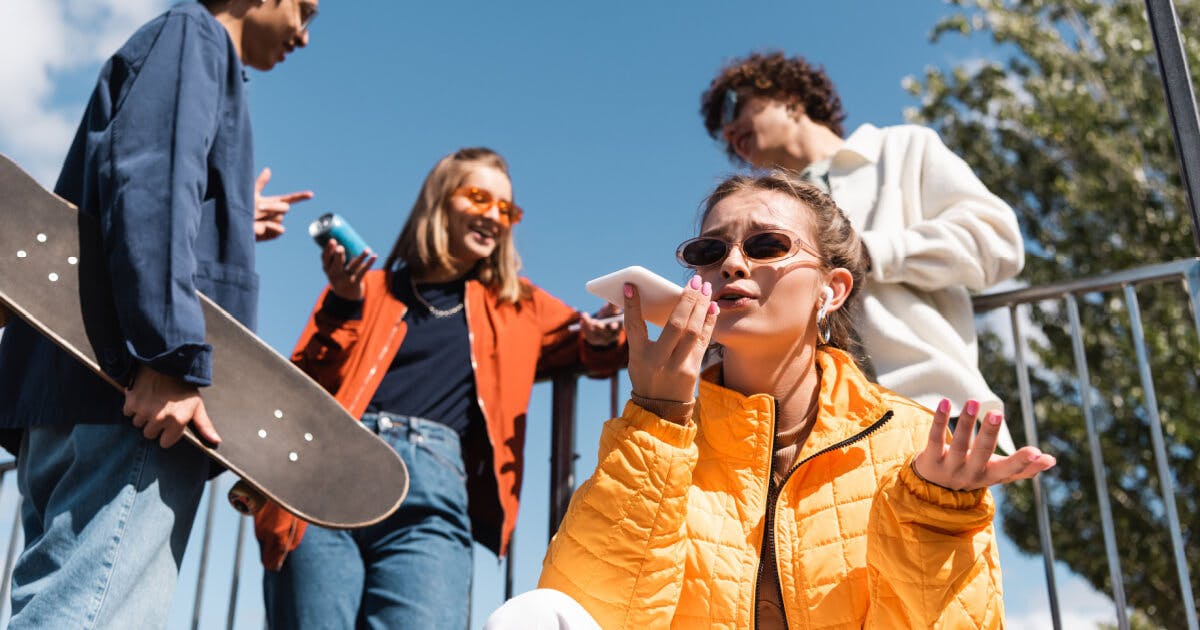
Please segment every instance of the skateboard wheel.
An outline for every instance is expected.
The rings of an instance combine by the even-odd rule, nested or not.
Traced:
[[[244,482],[239,480],[229,491],[227,497],[231,505],[239,512],[245,515],[254,515],[262,508],[265,503],[265,498],[256,490]]]

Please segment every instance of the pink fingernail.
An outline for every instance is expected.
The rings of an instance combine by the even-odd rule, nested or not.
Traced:
[[[698,275],[693,275],[689,282],[689,286],[693,289],[699,289],[701,286],[701,281]]]
[[[969,416],[973,416],[977,415],[980,406],[978,401],[974,400],[969,400],[966,404],[964,408],[964,412]]]
[[[1028,462],[1031,463],[1036,461],[1041,457],[1041,453],[1039,451],[1038,453],[1032,454],[1028,457]]]
[[[1002,421],[1002,414],[998,412],[989,412],[987,419],[988,423],[994,426],[1000,425]]]
[[[711,302],[709,305],[708,312],[711,314],[719,314],[719,305],[715,302]]]
[[[703,295],[707,296],[711,295],[712,290],[711,283],[707,282],[704,282],[701,288],[701,291]]]
[[[626,283],[623,288],[625,297],[628,298],[632,298],[634,293],[633,285]]]
[[[948,399],[943,399],[938,403],[937,411],[944,414],[949,413],[951,404]]]

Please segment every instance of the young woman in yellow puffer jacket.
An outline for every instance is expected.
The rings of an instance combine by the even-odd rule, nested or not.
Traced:
[[[979,404],[968,400],[952,436],[947,431],[950,400],[932,411],[866,380],[854,362],[851,330],[859,289],[869,262],[860,240],[828,195],[781,172],[759,177],[734,177],[721,184],[708,199],[700,237],[680,245],[678,258],[696,272],[657,341],[649,341],[636,287],[626,286],[626,317],[633,395],[622,416],[605,424],[596,473],[578,489],[546,556],[538,590],[511,600],[489,619],[487,628],[804,628],[1002,628],[1003,607],[990,485],[1030,478],[1054,465],[1054,458],[1028,446],[1005,458],[994,454],[1001,416],[990,411],[973,436]],[[703,373],[697,402],[693,395],[710,338],[719,343],[724,360]]]

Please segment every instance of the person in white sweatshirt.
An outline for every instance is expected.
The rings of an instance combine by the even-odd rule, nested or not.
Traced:
[[[708,134],[723,143],[731,160],[758,168],[783,168],[795,171],[830,194],[862,236],[871,260],[858,330],[866,357],[879,383],[932,409],[941,400],[980,400],[985,411],[1004,407],[988,386],[978,369],[978,346],[969,291],[979,291],[1017,275],[1024,265],[1024,248],[1016,217],[1011,207],[986,189],[967,163],[950,151],[933,130],[909,124],[883,128],[864,123],[846,138],[842,124],[845,116],[837,90],[823,69],[800,58],[772,52],[736,59],[721,69],[702,96],[701,112]],[[999,442],[1002,450],[1012,452],[1012,441],[1005,426]]]

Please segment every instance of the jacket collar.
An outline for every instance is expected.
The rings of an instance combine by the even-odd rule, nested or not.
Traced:
[[[882,153],[883,133],[876,127],[870,124],[863,124],[852,133],[833,156],[833,161],[835,165],[857,160],[872,163],[878,162]]]
[[[816,423],[811,434],[801,449],[797,461],[858,434],[879,420],[888,410],[877,386],[868,381],[847,353],[833,348],[819,348],[816,359],[821,376]],[[756,459],[772,447],[775,421],[775,400],[768,394],[743,395],[720,385],[720,363],[706,370],[700,384],[699,430],[710,445],[724,456],[741,459]]]

